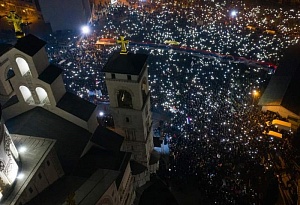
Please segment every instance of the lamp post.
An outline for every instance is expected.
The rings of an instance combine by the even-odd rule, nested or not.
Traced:
[[[256,90],[254,90],[252,91],[253,99],[252,104],[254,104],[255,99],[259,94],[260,93]]]

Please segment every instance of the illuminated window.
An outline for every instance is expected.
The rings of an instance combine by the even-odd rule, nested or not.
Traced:
[[[22,57],[17,57],[16,60],[16,62],[20,71],[21,75],[24,76],[26,74],[30,73],[30,69],[28,64],[25,59],[21,58]]]
[[[40,103],[49,103],[48,95],[47,94],[46,90],[40,87],[37,87],[36,90],[36,92],[38,96]]]
[[[28,87],[24,86],[20,86],[19,89],[22,95],[25,102],[29,103],[34,101],[32,95],[32,94]]]

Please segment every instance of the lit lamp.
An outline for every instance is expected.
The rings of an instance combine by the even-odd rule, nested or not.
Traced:
[[[85,35],[90,33],[90,29],[89,26],[85,25],[86,26],[82,26],[81,30],[84,35],[85,33]]]
[[[253,90],[252,95],[253,93],[253,100],[252,104],[254,104],[255,97],[256,98],[259,94],[260,93],[256,90]]]

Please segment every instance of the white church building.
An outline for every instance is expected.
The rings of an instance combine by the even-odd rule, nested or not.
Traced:
[[[100,107],[66,91],[63,81],[61,69],[55,65],[50,65],[45,48],[46,42],[30,34],[22,38],[14,45],[0,45],[0,101],[2,105],[2,113],[0,155],[0,203],[22,205],[26,203],[34,205],[78,204],[98,204],[127,205],[133,204],[135,197],[135,189],[143,185],[150,180],[150,174],[155,173],[158,168],[159,155],[153,149],[153,141],[152,124],[150,108],[150,95],[148,82],[147,55],[127,53],[129,54],[116,53],[110,58],[104,69],[110,101],[110,110],[114,119],[115,129],[109,129],[98,124],[97,117]]]

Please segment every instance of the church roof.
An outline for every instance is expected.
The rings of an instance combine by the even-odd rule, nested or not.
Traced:
[[[124,54],[120,54],[119,52],[115,52],[109,59],[103,69],[103,72],[116,73],[124,74],[139,75],[143,69],[148,57],[148,55],[144,54],[136,54],[132,53]]]
[[[38,51],[46,45],[46,42],[31,34],[29,34],[24,37],[19,39],[18,40],[14,47],[19,50],[28,55],[31,56],[35,55]]]
[[[281,105],[282,100],[287,90],[289,84],[291,80],[291,77],[285,76],[273,76],[270,81],[260,100],[259,101],[259,105],[273,105],[271,106],[277,105]]]
[[[107,190],[116,179],[119,175],[118,171],[107,170],[103,169],[97,169],[92,175],[88,177],[70,176],[64,176],[56,181],[49,187],[40,193],[33,199],[29,202],[25,204],[30,205],[41,205],[39,204],[48,205],[60,205],[64,203],[67,198],[71,193],[75,193],[75,198],[78,205],[83,204],[95,204]]]
[[[39,107],[36,107],[28,111],[6,121],[5,123],[8,129],[11,134],[17,134],[40,137],[53,139],[57,140],[55,146],[58,157],[60,161],[65,172],[66,173],[70,172],[74,167],[79,159],[91,135],[91,133],[84,129],[54,114],[43,108]]]
[[[43,81],[49,84],[52,84],[57,77],[62,73],[62,69],[61,69],[58,67],[52,64],[50,64],[39,76],[38,78]]]
[[[10,50],[11,47],[12,49],[12,45],[10,44],[0,44],[0,56],[1,56],[9,50]]]
[[[103,126],[99,125],[93,134],[90,140],[92,142],[107,150],[118,151],[119,151],[121,147],[124,140],[124,137],[110,130]]]
[[[8,98],[10,99],[6,101],[2,107],[2,109],[4,109],[13,105],[19,102],[19,100],[17,96],[18,95],[14,95],[10,98]]]
[[[271,106],[282,106],[298,115],[300,114],[300,94],[299,90],[300,84],[300,58],[297,56],[300,52],[300,45],[294,45],[289,48],[285,51],[284,56],[279,65],[274,75],[271,79],[259,102],[259,105],[266,106],[270,105]]]
[[[130,166],[132,171],[132,175],[137,175],[143,173],[147,168],[147,167],[141,164],[140,163],[133,160],[130,161]]]
[[[87,122],[96,108],[96,105],[90,102],[83,99],[72,93],[68,92],[66,92],[62,98],[59,101],[56,106],[69,113]]]
[[[125,170],[129,162],[131,157],[131,153],[127,152],[123,152],[121,151],[117,152],[106,150],[104,150],[95,146],[93,146],[79,161],[72,175],[77,176],[83,177],[87,177],[89,176],[97,170],[100,169],[105,169],[118,171],[121,173],[120,174],[116,180],[116,184],[118,188],[122,180]]]
[[[121,172],[117,171],[101,169],[98,169],[98,170],[94,172],[92,176],[87,180],[85,182],[76,192],[77,196],[75,201],[78,201],[78,205],[83,204],[81,205],[92,204],[97,204],[100,198],[101,198],[111,185],[117,179]]]

